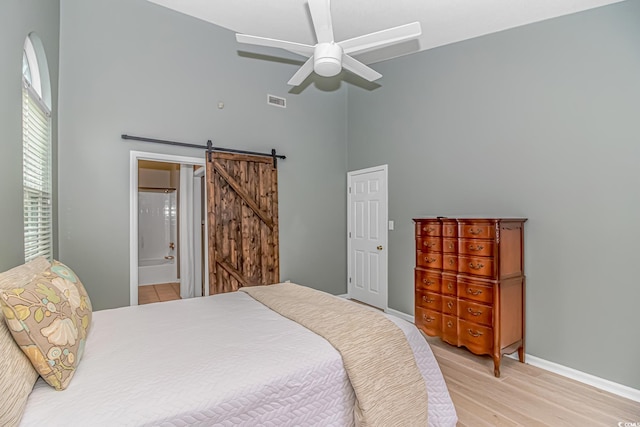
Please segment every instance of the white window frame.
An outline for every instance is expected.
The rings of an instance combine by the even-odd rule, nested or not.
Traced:
[[[52,194],[52,168],[51,161],[52,153],[51,130],[52,126],[50,109],[42,99],[42,85],[40,67],[35,50],[30,38],[28,36],[23,47],[31,76],[31,83],[23,76],[22,116],[23,132],[23,201],[24,223],[24,245],[25,263],[42,255],[51,261],[53,257],[53,217]]]

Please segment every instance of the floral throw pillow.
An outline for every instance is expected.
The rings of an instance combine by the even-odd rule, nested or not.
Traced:
[[[50,268],[39,274],[29,283],[24,286],[0,292],[0,302],[6,323],[16,342],[31,361],[34,367],[46,382],[58,390],[64,390],[68,385],[82,356],[92,317],[91,303],[84,287],[73,271],[61,263],[54,261]]]

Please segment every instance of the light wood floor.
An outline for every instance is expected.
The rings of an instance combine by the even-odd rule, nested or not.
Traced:
[[[449,345],[438,338],[426,337],[440,365],[459,418],[459,426],[618,426],[618,422],[640,423],[640,403],[629,400],[533,366],[504,357],[501,366],[501,378],[493,377],[493,362],[491,358],[473,355],[467,350]]]
[[[158,302],[162,302],[180,299],[180,283],[167,283],[165,284],[150,285],[138,286],[138,302],[140,305]]]

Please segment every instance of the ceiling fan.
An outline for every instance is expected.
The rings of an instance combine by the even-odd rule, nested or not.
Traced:
[[[355,59],[350,55],[362,53],[417,38],[421,35],[421,27],[419,21],[338,42],[334,40],[330,6],[330,0],[308,0],[309,7],[317,40],[316,46],[281,40],[243,34],[236,34],[237,41],[241,43],[280,48],[309,58],[287,83],[298,87],[312,72],[325,77],[331,77],[340,73],[343,68],[369,81],[378,80],[382,75],[361,62]]]

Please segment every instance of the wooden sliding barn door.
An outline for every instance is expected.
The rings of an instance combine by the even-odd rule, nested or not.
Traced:
[[[209,254],[209,280],[210,294],[214,294],[235,291],[241,287],[279,283],[278,195],[277,190],[277,170],[274,166],[272,158],[238,154],[221,153],[213,152],[207,164],[207,206]]]

